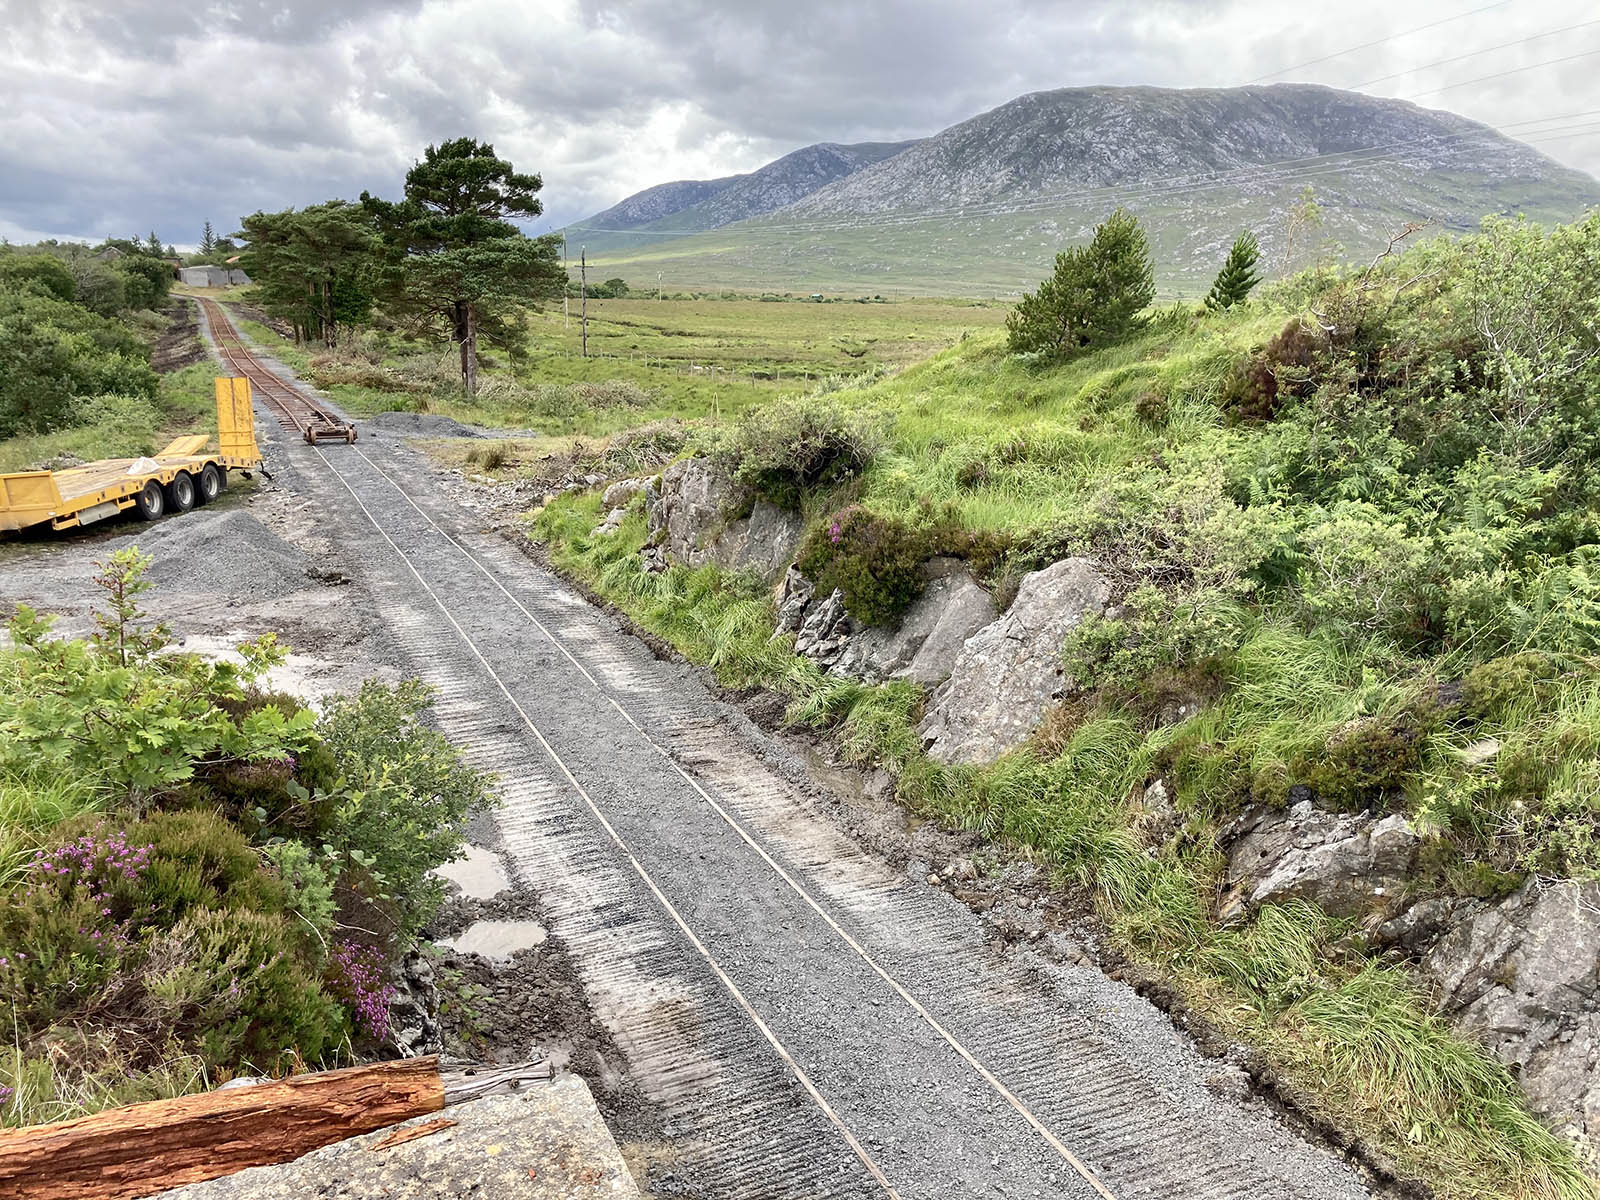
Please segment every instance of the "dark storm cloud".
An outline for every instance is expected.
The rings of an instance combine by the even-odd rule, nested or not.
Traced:
[[[426,143],[467,133],[491,140],[520,166],[543,172],[548,225],[582,216],[654,182],[743,171],[808,142],[895,139],[924,135],[1030,90],[1096,82],[1210,87],[1235,83],[1392,30],[1450,14],[1449,0],[1420,0],[1400,18],[1381,0],[1351,0],[1335,15],[1285,11],[1271,0],[1046,3],[1033,0],[843,2],[646,0],[625,3],[507,0],[234,0],[223,2],[0,0],[0,234],[96,237],[150,229],[177,243],[194,242],[203,219],[225,232],[249,211],[398,189],[405,170]],[[1562,87],[1584,88],[1590,75],[1576,63],[1569,74],[1540,71],[1422,101],[1498,122],[1590,109]],[[1344,85],[1443,55],[1436,37],[1405,39],[1293,76]],[[1510,8],[1449,29],[1455,45],[1486,45],[1507,40]],[[1557,0],[1523,34],[1582,20],[1583,0]],[[1542,145],[1579,165],[1594,166],[1592,138]],[[1432,73],[1377,90],[1400,96],[1451,77]],[[1534,45],[1523,58],[1486,57],[1483,70],[1536,61],[1548,48]]]

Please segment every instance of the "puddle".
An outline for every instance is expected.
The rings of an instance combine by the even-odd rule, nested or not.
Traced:
[[[498,855],[492,851],[475,846],[467,846],[465,857],[433,869],[434,874],[456,885],[467,898],[482,900],[490,899],[509,888],[510,882]]]
[[[437,944],[465,953],[475,953],[494,960],[506,960],[517,952],[538,946],[547,939],[547,930],[535,921],[484,920],[473,923],[456,937],[442,940]]]

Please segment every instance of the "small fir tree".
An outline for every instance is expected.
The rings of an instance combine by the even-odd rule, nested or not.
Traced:
[[[1205,300],[1207,310],[1219,311],[1243,302],[1260,280],[1255,270],[1259,257],[1259,249],[1256,237],[1246,230],[1235,241]]]
[[[201,254],[210,256],[216,248],[216,239],[211,222],[207,219],[204,223],[202,236],[199,247]]]
[[[1013,352],[1041,352],[1065,357],[1123,339],[1144,324],[1140,315],[1155,297],[1154,277],[1146,235],[1136,217],[1119,207],[1096,231],[1089,246],[1072,248],[1057,255],[1054,274],[1019,302],[1007,319],[1008,343]]]

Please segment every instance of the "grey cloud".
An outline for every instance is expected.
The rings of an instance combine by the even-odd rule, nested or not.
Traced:
[[[742,172],[808,142],[894,139],[924,135],[1031,90],[1095,82],[1217,87],[1309,59],[1397,23],[1381,0],[1349,0],[1339,13],[1284,9],[1268,0],[1046,3],[1041,0],[855,0],[713,2],[709,0],[555,0],[538,8],[515,0],[221,0],[182,6],[165,0],[0,1],[0,231],[99,236],[153,225],[170,241],[192,242],[203,219],[229,229],[245,212],[373,191],[392,194],[425,143],[464,134],[482,137],[545,179],[546,226],[585,215],[653,182]],[[1508,122],[1578,110],[1593,64],[1571,64],[1421,101]],[[1440,39],[1409,38],[1292,76],[1345,85],[1443,55]],[[1488,17],[1451,30],[1461,45],[1488,44],[1514,36]],[[1576,166],[1600,166],[1593,137],[1542,144]],[[1582,20],[1583,0],[1557,0],[1529,30]],[[1449,15],[1448,0],[1418,0],[1404,24]],[[1395,85],[1421,91],[1438,73]]]

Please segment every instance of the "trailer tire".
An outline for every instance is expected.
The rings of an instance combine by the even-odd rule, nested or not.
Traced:
[[[222,476],[215,464],[208,464],[203,467],[196,482],[195,500],[198,505],[208,503],[219,495],[223,489]]]
[[[196,496],[194,478],[186,472],[179,471],[167,486],[167,498],[169,509],[175,513],[186,513],[195,506]]]
[[[146,521],[154,521],[160,518],[166,510],[166,497],[164,489],[155,479],[147,481],[135,498],[135,508],[141,518]]]

